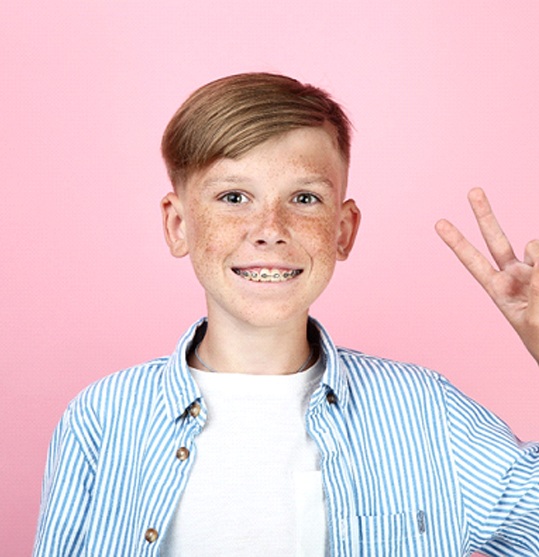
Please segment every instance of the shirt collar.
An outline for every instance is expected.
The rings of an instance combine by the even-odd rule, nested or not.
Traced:
[[[326,329],[315,319],[310,316],[309,321],[315,327],[319,334],[321,351],[325,359],[325,370],[321,381],[327,388],[327,390],[332,392],[336,395],[338,402],[342,407],[346,406],[349,396],[347,372],[345,367],[341,361],[338,350]]]
[[[197,336],[203,337],[206,326],[207,318],[202,318],[193,324],[184,334],[180,339],[174,352],[169,358],[164,371],[164,395],[165,403],[172,419],[180,417],[196,400],[200,399],[202,395],[198,386],[194,380],[189,370],[187,362],[187,355],[193,342]]]
[[[165,403],[172,419],[180,417],[194,402],[202,397],[201,391],[190,373],[187,362],[187,355],[194,341],[198,342],[203,337],[207,322],[207,318],[202,318],[193,324],[180,339],[174,352],[169,358],[164,371],[164,395]],[[325,371],[320,382],[336,395],[340,405],[345,406],[348,400],[348,389],[346,372],[340,361],[338,351],[327,331],[316,319],[310,317],[309,321],[319,334],[320,345],[325,362]]]

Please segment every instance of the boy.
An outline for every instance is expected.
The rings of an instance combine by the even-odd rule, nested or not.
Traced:
[[[175,114],[164,134],[162,149],[174,190],[161,201],[165,236],[174,257],[189,256],[207,299],[207,317],[186,331],[173,355],[112,375],[89,387],[71,403],[55,433],[49,452],[35,555],[294,556],[463,556],[480,549],[489,555],[539,555],[539,445],[520,445],[501,421],[464,396],[433,371],[336,348],[324,328],[308,315],[309,307],[329,283],[335,264],[350,255],[361,216],[353,200],[345,200],[350,148],[350,125],[341,108],[323,91],[280,75],[245,74],[217,80],[196,91]],[[485,239],[502,271],[496,271],[446,220],[437,224],[439,234],[493,297],[535,358],[539,361],[539,242],[529,243],[525,263],[516,260],[481,191],[475,189],[470,198]]]

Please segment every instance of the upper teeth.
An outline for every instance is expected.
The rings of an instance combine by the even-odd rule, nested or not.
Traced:
[[[278,282],[290,279],[301,273],[301,270],[283,270],[272,268],[262,268],[259,270],[245,270],[235,269],[234,272],[239,275],[249,280],[260,282]]]

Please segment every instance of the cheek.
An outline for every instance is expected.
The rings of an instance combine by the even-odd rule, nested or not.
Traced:
[[[337,237],[335,220],[328,216],[327,218],[319,219],[315,222],[303,223],[302,230],[303,248],[311,261],[312,269],[312,273],[309,279],[312,286],[317,291],[319,295],[328,284],[334,271],[336,263],[337,248]]]
[[[302,227],[301,232],[306,246],[311,255],[316,255],[318,260],[325,265],[332,262],[335,258],[337,239],[336,226],[335,219],[328,217],[314,221],[302,223]]]
[[[225,221],[221,218],[217,219],[212,217],[208,212],[201,212],[190,215],[190,225],[188,229],[188,240],[191,256],[201,262],[202,265],[209,258],[213,259],[215,255],[225,256],[235,244],[234,239],[238,234],[239,227],[238,223]]]

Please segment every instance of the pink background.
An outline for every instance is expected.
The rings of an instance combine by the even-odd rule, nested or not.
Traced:
[[[539,3],[532,0],[362,1],[218,0],[138,2],[52,0],[48,2],[4,0],[0,6],[0,103],[2,196],[0,206],[1,285],[0,490],[1,555],[20,557],[30,554],[37,515],[41,477],[50,435],[68,401],[89,382],[116,370],[171,351],[184,328],[204,312],[203,298],[187,262],[170,258],[162,238],[158,200],[170,189],[159,154],[160,135],[172,113],[189,92],[209,80],[238,71],[265,70],[283,72],[328,89],[346,106],[356,126],[350,189],[365,215],[355,251],[347,263],[339,264],[334,281],[312,312],[328,326],[338,343],[395,358],[419,362],[441,371],[460,387],[507,420],[522,439],[539,439],[539,370],[501,316],[434,233],[433,223],[443,215],[453,220],[477,242],[478,236],[464,195],[477,184],[486,188],[499,217],[520,255],[527,240],[538,235],[539,193]]]

